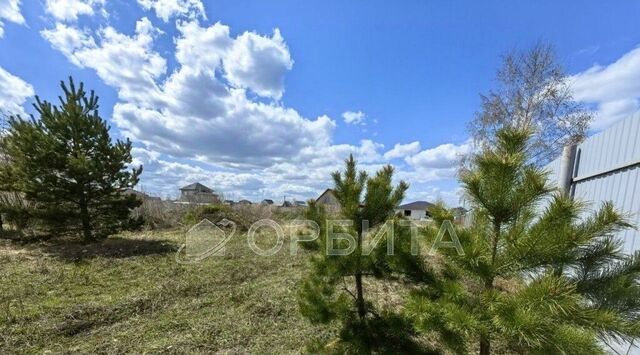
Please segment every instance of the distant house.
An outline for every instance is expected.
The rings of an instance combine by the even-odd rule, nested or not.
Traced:
[[[186,186],[180,189],[181,193],[180,200],[181,202],[194,203],[216,203],[220,202],[219,195],[214,192],[214,190],[200,183],[197,182]]]
[[[244,199],[239,201],[236,203],[239,205],[251,205],[252,203],[251,201]]]
[[[231,206],[235,204],[236,203],[232,200],[225,200],[223,203],[224,205]]]
[[[326,209],[336,211],[340,210],[340,204],[335,195],[333,189],[327,189],[315,200],[318,205],[323,205]]]
[[[462,207],[456,207],[451,209],[451,211],[454,217],[454,222],[459,224],[463,224],[464,222],[465,217],[468,212],[468,210]]]
[[[308,204],[304,201],[295,201],[297,200],[289,201],[285,200],[281,206],[282,207],[290,208],[301,207],[306,207],[307,205]]]
[[[427,211],[427,210],[435,205],[426,201],[417,201],[401,205],[396,208],[396,213],[400,214],[411,220],[425,220],[431,217],[430,216]]]
[[[263,205],[273,205],[274,203],[275,202],[271,199],[265,199],[260,203]]]
[[[281,207],[293,207],[293,203],[291,201],[287,201],[285,200],[282,205]]]

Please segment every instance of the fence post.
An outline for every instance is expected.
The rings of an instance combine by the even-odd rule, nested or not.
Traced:
[[[560,169],[558,179],[558,187],[560,191],[564,194],[569,194],[571,189],[573,174],[573,170],[575,162],[576,153],[577,147],[575,144],[564,146],[563,150],[560,163]]]

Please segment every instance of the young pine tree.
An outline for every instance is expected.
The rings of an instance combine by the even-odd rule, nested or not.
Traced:
[[[461,173],[461,182],[475,213],[473,227],[456,229],[457,234],[465,253],[459,256],[454,250],[443,249],[445,269],[455,271],[439,279],[437,287],[425,288],[412,296],[406,310],[420,330],[437,336],[441,343],[457,354],[478,351],[482,355],[493,353],[560,354],[591,354],[603,352],[600,341],[612,338],[629,339],[639,335],[640,257],[622,255],[620,245],[611,235],[628,226],[623,216],[608,203],[589,216],[583,204],[553,191],[548,184],[546,173],[530,162],[529,131],[503,128],[497,134],[496,147],[488,148],[474,156],[470,170]],[[441,213],[433,213],[437,222],[446,217]]]
[[[22,193],[33,206],[30,214],[38,218],[46,226],[56,232],[80,232],[86,241],[105,237],[130,225],[130,211],[142,203],[134,196],[123,191],[137,184],[142,167],[130,170],[126,167],[132,161],[130,140],[112,142],[106,122],[98,114],[98,97],[92,92],[87,96],[82,83],[76,88],[71,78],[68,84],[60,83],[64,93],[58,106],[36,98],[35,108],[41,118],[28,120],[17,117],[10,117],[8,134],[3,145],[6,150],[8,162],[0,168],[3,188]]]
[[[320,236],[316,247],[317,253],[312,262],[312,272],[303,282],[300,292],[299,303],[302,314],[315,323],[329,323],[337,320],[341,325],[340,340],[331,347],[321,347],[313,351],[328,350],[340,353],[396,352],[401,351],[425,352],[413,342],[411,324],[400,317],[389,312],[382,314],[375,309],[373,296],[367,294],[364,278],[389,278],[400,275],[422,280],[428,279],[429,272],[417,256],[411,255],[411,244],[409,228],[394,223],[394,255],[387,253],[388,232],[375,246],[370,246],[366,225],[373,234],[393,217],[395,208],[401,202],[408,187],[407,183],[401,182],[396,186],[392,185],[393,168],[389,166],[383,168],[371,178],[363,171],[358,172],[355,161],[352,156],[346,160],[345,171],[333,173],[335,195],[341,206],[340,215],[335,218],[349,221],[350,225],[332,226],[330,232],[327,227],[331,223],[322,207],[311,203],[306,217],[320,225]],[[347,233],[354,238],[350,241],[342,239],[330,241],[326,232]],[[328,252],[329,242],[337,249],[344,250],[351,246],[354,250],[346,255],[332,255]]]

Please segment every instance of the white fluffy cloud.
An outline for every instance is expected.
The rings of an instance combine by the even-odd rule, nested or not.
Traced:
[[[344,118],[345,123],[349,124],[360,125],[365,124],[366,116],[363,112],[359,111],[356,112],[352,111],[347,111],[342,114],[343,120]]]
[[[157,17],[162,19],[164,22],[168,22],[171,17],[178,16],[185,16],[191,19],[194,19],[198,17],[206,18],[204,7],[201,0],[138,0],[138,2],[145,10],[149,10],[153,9],[155,12]]]
[[[586,71],[570,77],[575,99],[584,102],[597,105],[597,116],[591,127],[597,130],[605,128],[614,122],[629,116],[640,108],[640,48],[636,48],[623,56],[613,63],[606,66],[595,65]]]
[[[74,27],[70,27],[61,23],[57,23],[53,29],[42,30],[41,34],[52,46],[52,47],[65,55],[74,65],[83,66],[82,62],[76,57],[75,52],[80,49],[85,50],[89,48],[95,48],[96,46],[95,40],[85,31],[80,30]]]
[[[420,142],[416,141],[406,144],[395,144],[395,146],[384,154],[384,158],[389,160],[390,159],[403,158],[415,154],[420,151],[421,147]]]
[[[233,86],[240,88],[247,88],[261,96],[280,99],[284,91],[284,74],[292,68],[293,64],[289,51],[278,29],[275,29],[271,38],[264,37],[252,32],[246,32],[236,38],[226,54],[224,60],[225,76]]]
[[[26,114],[23,108],[25,101],[30,97],[34,95],[34,90],[32,86],[20,78],[13,75],[0,67],[0,103],[1,113],[9,115],[18,114],[24,117]]]
[[[54,29],[42,31],[42,36],[51,43],[54,48],[65,54],[70,61],[79,66],[95,69],[99,77],[109,85],[117,88],[121,99],[129,101],[141,101],[153,103],[154,95],[159,92],[155,80],[166,72],[166,60],[151,49],[154,36],[160,32],[152,26],[148,19],[144,18],[137,22],[135,36],[128,36],[120,33],[112,27],[107,27],[100,30],[98,42],[90,33],[62,24],[58,23]]]
[[[472,143],[468,141],[460,145],[453,144],[449,143],[440,145],[434,148],[424,150],[412,156],[405,158],[406,162],[417,169],[445,169],[454,168],[457,164],[462,156],[471,152],[472,148]]]
[[[264,76],[258,68],[272,68],[273,55],[265,55],[265,48],[275,48],[283,57],[290,58],[287,49],[277,31],[269,38],[253,33],[245,33],[235,38],[230,37],[228,27],[217,23],[205,29],[195,22],[178,26],[181,36],[175,40],[178,68],[165,79],[166,62],[153,48],[153,38],[159,33],[147,19],[138,20],[134,36],[127,36],[110,27],[103,28],[96,38],[76,29],[58,24],[54,29],[43,31],[43,36],[77,65],[95,69],[98,75],[108,84],[116,88],[121,101],[114,108],[113,118],[117,126],[134,139],[144,143],[151,149],[174,156],[203,158],[210,161],[264,166],[294,156],[304,147],[328,144],[335,123],[325,115],[313,120],[302,117],[297,111],[272,103],[254,101],[247,96],[246,89],[261,93],[266,90],[278,96],[279,84],[284,73],[278,69],[278,78],[271,74]],[[238,66],[237,46],[245,57],[244,62],[254,63],[241,76],[227,71]],[[218,76],[221,71],[225,77],[234,78],[229,86]],[[250,46],[246,44],[247,38],[252,38]]]
[[[380,158],[376,151],[382,146],[366,140],[357,145],[332,145],[318,148],[322,151],[304,148],[299,157],[295,157],[290,161],[276,163],[268,167],[236,169],[228,166],[222,167],[207,163],[203,163],[176,161],[154,151],[144,148],[133,148],[134,165],[143,164],[145,169],[142,181],[142,187],[150,187],[153,192],[163,196],[169,195],[176,196],[177,187],[199,181],[225,194],[225,197],[234,199],[245,198],[256,201],[266,198],[280,198],[285,195],[292,199],[305,200],[316,195],[331,185],[331,173],[343,168],[344,160],[350,154],[354,154],[359,163],[360,168],[372,173],[384,165],[376,161]]]
[[[76,21],[79,16],[86,15],[91,16],[95,14],[96,9],[102,9],[103,12],[106,0],[46,0],[45,8],[46,12],[52,15],[55,19],[63,21]]]
[[[424,200],[432,202],[443,201],[447,206],[452,207],[460,206],[462,203],[463,190],[459,187],[448,187],[444,188],[435,186],[427,186],[424,188],[409,192],[408,196],[408,200],[412,201],[415,200]]]
[[[228,195],[256,200],[284,196],[300,199],[312,197],[332,184],[330,173],[342,168],[344,159],[353,153],[362,169],[372,173],[384,165],[388,159],[419,155],[420,143],[399,144],[384,154],[382,145],[371,140],[363,140],[357,144],[333,144],[332,138],[336,123],[326,115],[308,118],[279,101],[284,91],[284,76],[293,64],[288,48],[277,28],[270,36],[248,31],[233,37],[229,27],[219,23],[203,27],[198,20],[184,20],[176,22],[175,67],[169,69],[167,62],[155,49],[155,40],[163,34],[146,18],[141,18],[130,36],[108,26],[92,31],[61,23],[41,32],[42,36],[77,66],[93,69],[102,80],[118,92],[118,101],[114,106],[112,120],[123,135],[131,138],[136,144],[134,151],[135,163],[145,165],[141,186],[152,193],[175,195],[179,186],[196,181],[200,181]],[[451,167],[419,171],[401,162],[411,171],[399,171],[399,176],[417,184],[450,177]],[[362,112],[354,112],[353,122],[360,123],[366,118]]]
[[[25,20],[20,11],[20,0],[0,0],[0,38],[2,38],[4,34],[4,21],[12,22],[18,24],[24,24]]]

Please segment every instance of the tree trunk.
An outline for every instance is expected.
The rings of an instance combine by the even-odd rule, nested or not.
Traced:
[[[363,293],[362,280],[362,276],[361,272],[358,271],[355,275],[356,289],[356,301],[358,314],[361,321],[364,321],[366,314],[365,302],[364,300]]]
[[[360,321],[364,321],[366,316],[366,308],[363,293],[362,277],[362,273],[360,269],[360,258],[362,257],[361,252],[362,236],[362,232],[358,230],[358,236],[356,252],[357,252],[357,260],[355,277],[356,289],[356,301],[357,309]]]
[[[88,211],[88,203],[83,195],[80,200],[80,215],[81,219],[83,236],[85,241],[89,241],[93,239],[91,227],[90,222],[90,217]]]
[[[494,287],[494,279],[495,275],[493,273],[495,269],[495,263],[497,255],[498,249],[498,245],[500,240],[501,234],[501,222],[494,221],[493,227],[494,233],[492,240],[492,273],[489,278],[485,280],[485,284],[484,286],[485,290],[492,290]],[[480,334],[480,355],[489,355],[491,352],[491,339],[490,341],[491,334],[489,330],[487,330],[487,334]]]
[[[491,348],[489,336],[481,336],[480,341],[480,355],[489,355],[491,351]]]

